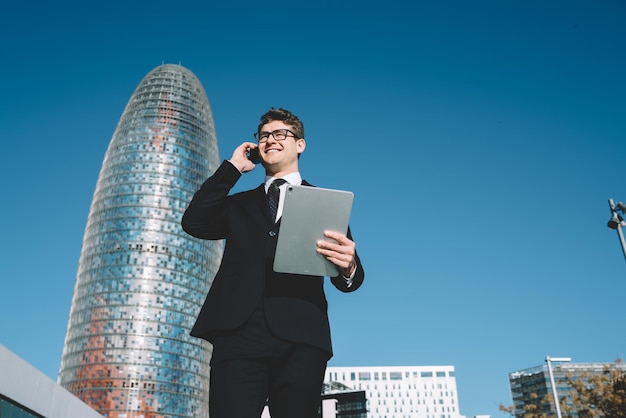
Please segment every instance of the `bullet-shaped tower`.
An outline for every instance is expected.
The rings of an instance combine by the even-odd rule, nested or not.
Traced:
[[[208,400],[210,344],[188,335],[199,311],[222,256],[222,243],[195,239],[184,233],[180,226],[181,217],[194,192],[217,167],[220,161],[212,113],[206,93],[196,76],[183,66],[167,64],[156,68],[145,76],[132,95],[123,113],[106,152],[92,200],[82,245],[59,377],[59,383],[106,417],[208,417]]]

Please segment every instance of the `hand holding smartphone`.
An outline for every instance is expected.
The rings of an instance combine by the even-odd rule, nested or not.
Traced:
[[[256,148],[250,149],[247,156],[249,160],[255,164],[259,164],[261,162],[259,154],[259,149],[257,146]]]

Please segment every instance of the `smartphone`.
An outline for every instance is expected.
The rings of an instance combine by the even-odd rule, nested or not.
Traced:
[[[255,164],[259,164],[261,162],[259,154],[259,147],[252,149],[249,150],[248,155],[248,159]]]

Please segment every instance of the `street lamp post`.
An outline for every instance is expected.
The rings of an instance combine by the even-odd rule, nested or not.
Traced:
[[[551,358],[550,356],[546,356],[546,362],[548,367],[549,375],[551,383],[553,395],[555,403],[557,418],[562,418],[558,396],[556,386],[551,363],[554,362],[570,362],[572,358],[566,357],[557,357]]]
[[[617,230],[618,235],[622,249],[626,260],[626,244],[622,230],[622,227],[626,227],[626,222],[622,216],[622,215],[626,214],[626,204],[621,202],[615,203],[612,198],[608,200],[612,216],[607,225],[611,229]],[[621,215],[617,212],[621,212]]]

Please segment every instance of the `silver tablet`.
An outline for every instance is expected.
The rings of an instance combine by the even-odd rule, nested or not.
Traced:
[[[274,263],[274,272],[333,277],[338,274],[337,267],[316,252],[316,242],[323,239],[330,240],[324,236],[325,229],[347,234],[348,225],[354,196],[352,192],[306,186],[299,186],[289,185],[286,189]]]

